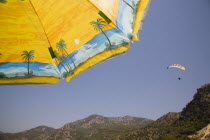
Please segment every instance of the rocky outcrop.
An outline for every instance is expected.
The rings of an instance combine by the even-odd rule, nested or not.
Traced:
[[[195,134],[188,136],[191,140],[210,140],[210,124],[207,125],[207,126],[200,130],[195,133]]]
[[[152,123],[144,128],[130,132],[123,137],[123,139],[130,140],[182,140],[187,140],[191,137],[187,137],[190,136],[188,135],[195,136],[190,134],[192,134],[199,130],[203,128],[206,130],[204,127],[206,127],[210,122],[210,84],[207,84],[196,90],[198,91],[197,92],[194,96],[192,101],[188,103],[184,109],[179,113],[169,113]],[[204,136],[208,139],[209,135]],[[202,130],[198,132],[203,132]]]

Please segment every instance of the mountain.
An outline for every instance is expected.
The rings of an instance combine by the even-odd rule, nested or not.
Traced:
[[[123,136],[121,136],[121,139],[130,140],[183,140],[194,139],[188,135],[193,134],[210,124],[210,84],[207,84],[196,90],[198,91],[197,92],[194,96],[192,101],[187,104],[185,108],[183,108],[182,112],[178,113],[169,113],[160,118],[149,125],[141,129],[136,130],[129,132]]]
[[[68,129],[68,128],[73,126],[79,128],[91,128],[98,127],[96,128],[102,127],[122,125],[127,126],[144,126],[151,122],[152,120],[147,119],[143,118],[131,117],[132,116],[116,117],[104,117],[100,115],[92,115],[84,119],[76,121],[77,122],[70,123],[63,126],[64,129]]]
[[[161,117],[147,126],[143,128],[138,130],[132,131],[123,136],[120,137],[121,140],[135,140],[139,139],[146,140],[152,140],[156,139],[165,134],[169,132],[168,131],[173,123],[177,121],[179,119],[180,115],[180,113],[170,112],[165,115]]]
[[[143,118],[138,118],[129,116],[119,117],[106,117],[98,115],[92,115],[84,119],[69,123],[58,129],[50,128],[52,127],[42,126],[26,131],[18,133],[12,134],[6,133],[0,134],[0,140],[202,140],[210,140],[210,84],[207,84],[198,89],[196,94],[194,96],[192,101],[190,101],[182,111],[178,113],[170,112],[155,121]]]
[[[33,140],[44,139],[46,135],[47,135],[54,132],[55,130],[55,129],[50,127],[44,126],[41,126],[34,128],[27,131],[22,132],[18,133],[13,133],[15,134],[10,133],[6,133],[0,134],[0,140]]]
[[[105,117],[98,115],[92,115],[88,117],[87,118],[70,123],[69,123],[58,129],[50,128],[51,127],[42,126],[35,128],[23,132],[12,134],[10,133],[0,134],[0,140],[44,140],[95,140],[108,139],[119,135],[130,130],[137,129],[145,126],[149,124],[154,121],[147,119],[128,116],[120,117]]]

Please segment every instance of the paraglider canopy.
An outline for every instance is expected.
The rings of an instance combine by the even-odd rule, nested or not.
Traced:
[[[173,64],[169,66],[168,65],[167,69],[174,68],[180,69],[181,70],[186,71],[186,69],[183,65],[177,64]],[[179,74],[178,80],[181,80],[180,73],[181,72],[178,72]]]
[[[186,68],[183,66],[179,64],[173,64],[169,66],[168,65],[167,69],[172,68],[176,68],[186,71]]]

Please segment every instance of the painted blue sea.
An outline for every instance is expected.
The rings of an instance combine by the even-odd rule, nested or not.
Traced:
[[[133,31],[132,29],[134,21],[134,18],[136,14],[137,7],[136,7],[138,2],[140,1],[138,0],[130,0],[126,1],[134,8],[134,10],[130,7],[124,2],[121,0],[119,4],[118,15],[117,13],[116,23],[119,29],[122,30],[123,33],[125,33],[125,35],[131,39]]]
[[[97,54],[104,51],[105,50],[115,48],[129,43],[129,38],[124,35],[119,29],[115,28],[107,30],[104,31],[105,35],[106,34],[109,39],[111,43],[111,47],[107,39],[103,33],[101,33],[97,35],[92,39],[88,42],[82,46],[77,50],[69,55],[66,59],[59,64],[58,67],[61,72],[62,75],[62,77],[65,72],[65,70],[63,67],[63,66],[67,66],[67,62],[70,65],[73,70],[75,69],[74,65],[71,60],[72,59],[77,67],[78,66],[84,62],[89,58],[92,57]]]
[[[22,78],[32,76],[52,76],[60,78],[60,73],[56,65],[46,63],[34,62],[30,62],[29,73],[30,73],[28,76],[28,62],[8,62],[6,63],[0,63],[0,74],[1,78]]]

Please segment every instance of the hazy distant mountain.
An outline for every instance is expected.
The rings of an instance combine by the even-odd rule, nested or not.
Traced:
[[[3,140],[35,140],[82,140],[104,139],[108,139],[106,138],[117,136],[129,130],[136,129],[143,127],[154,121],[147,119],[128,116],[122,117],[105,117],[98,115],[92,115],[84,119],[80,120],[79,120],[75,122],[67,124],[62,127],[58,129],[54,129],[49,127],[43,126],[38,127],[30,130],[18,133],[12,134],[4,134],[0,135],[0,138]]]
[[[92,115],[84,119],[76,121],[76,122],[71,123],[67,124],[62,127],[63,129],[67,129],[72,127],[81,128],[93,128],[97,127],[97,128],[101,127],[114,126],[120,125],[129,126],[141,126],[141,127],[146,125],[151,122],[153,121],[148,119],[143,118],[131,117],[132,116],[116,117],[104,117],[100,115]]]
[[[33,140],[44,139],[46,135],[53,133],[55,130],[55,129],[50,127],[44,126],[40,126],[23,132],[17,133],[11,134],[13,133],[6,133],[0,134],[0,140]]]
[[[188,137],[188,136],[205,127],[210,123],[210,84],[207,84],[198,89],[196,94],[194,96],[192,101],[188,103],[184,109],[179,113],[169,113],[142,129],[132,131],[128,133],[124,136],[121,136],[121,139],[130,140],[154,140],[158,139],[159,140],[182,140],[195,139],[192,137]],[[210,137],[207,130],[207,132],[205,132],[206,136],[206,137]]]

